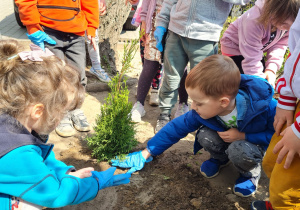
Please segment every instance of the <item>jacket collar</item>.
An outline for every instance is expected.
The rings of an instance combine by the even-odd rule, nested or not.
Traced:
[[[31,133],[18,121],[14,118],[9,115],[5,114],[1,114],[3,115],[0,115],[0,146],[1,144],[0,151],[0,158],[2,157],[11,151],[19,147],[27,145],[36,145],[40,147],[42,151],[42,155],[44,159],[48,156],[54,145],[50,144],[46,144],[36,132],[34,131]]]

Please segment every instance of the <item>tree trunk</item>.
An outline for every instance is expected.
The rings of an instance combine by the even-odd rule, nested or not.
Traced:
[[[124,24],[129,14],[131,7],[130,2],[125,7],[125,0],[106,0],[107,12],[105,16],[100,17],[99,36],[99,44],[101,59],[101,63],[104,69],[111,73],[116,74],[117,73],[116,62],[118,59],[118,55],[116,50],[120,35]]]

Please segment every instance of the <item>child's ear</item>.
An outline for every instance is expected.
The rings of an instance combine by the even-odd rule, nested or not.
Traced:
[[[221,99],[220,97],[220,102],[222,107],[225,108],[230,104],[230,99],[227,97],[222,97]]]
[[[45,108],[43,104],[35,104],[32,109],[31,112],[31,118],[35,120],[38,120],[43,114]]]

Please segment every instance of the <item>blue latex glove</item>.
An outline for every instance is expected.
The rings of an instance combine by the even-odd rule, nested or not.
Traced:
[[[153,160],[153,158],[151,155],[146,161],[145,159],[142,155],[142,151],[138,151],[138,152],[131,153],[126,156],[124,160],[120,160],[119,157],[116,157],[116,159],[112,159],[111,161],[113,166],[116,166],[124,168],[132,168],[126,173],[133,173],[138,170],[140,170],[144,167],[145,163],[147,163]]]
[[[30,35],[27,33],[28,38],[36,45],[43,49],[44,50],[45,50],[44,43],[45,42],[49,43],[50,44],[54,45],[56,44],[55,40],[54,40],[48,36],[45,32],[39,30]]]
[[[102,189],[113,186],[115,186],[123,184],[128,184],[130,181],[131,174],[126,173],[126,174],[113,175],[116,169],[116,167],[112,167],[104,171],[100,172],[96,171],[92,171],[92,176],[98,180],[99,190]]]
[[[154,36],[156,40],[157,44],[156,43],[156,48],[161,52],[163,51],[163,47],[162,42],[163,37],[167,30],[167,29],[161,26],[157,26],[155,32],[154,31]]]

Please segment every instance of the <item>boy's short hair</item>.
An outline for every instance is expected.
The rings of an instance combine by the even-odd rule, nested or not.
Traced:
[[[258,21],[266,27],[267,27],[271,20],[273,25],[274,24],[280,24],[290,18],[291,18],[293,22],[296,18],[300,7],[300,0],[265,0],[264,6],[263,6],[262,10],[261,15],[258,19]]]
[[[207,96],[213,97],[215,98],[220,97],[226,95],[230,97],[235,97],[238,92],[241,79],[240,72],[233,60],[229,57],[221,55],[213,55],[206,58],[196,65],[189,73],[186,79],[185,84],[186,88],[193,88],[191,89],[197,88]]]

